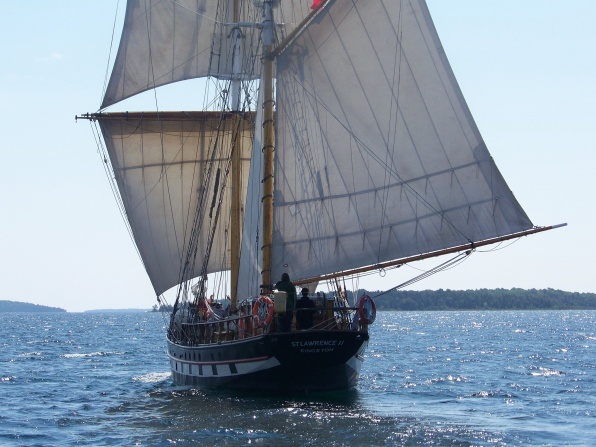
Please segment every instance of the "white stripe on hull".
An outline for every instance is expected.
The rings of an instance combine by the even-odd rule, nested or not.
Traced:
[[[201,378],[208,378],[212,377],[221,378],[232,376],[237,376],[261,371],[279,366],[281,364],[273,357],[266,359],[248,360],[237,362],[194,362],[177,359],[170,356],[170,363],[172,372]]]

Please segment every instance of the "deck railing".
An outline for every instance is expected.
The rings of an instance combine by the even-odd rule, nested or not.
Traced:
[[[183,345],[194,346],[217,343],[223,343],[250,338],[277,331],[279,327],[278,315],[274,315],[272,322],[264,327],[258,327],[254,316],[250,313],[241,311],[239,316],[233,317],[217,318],[213,315],[209,321],[196,321],[180,322],[173,318],[170,327],[168,338],[172,341]],[[359,309],[345,306],[332,307],[328,306],[294,310],[294,321],[292,325],[291,332],[297,331],[295,324],[296,316],[298,312],[314,311],[312,327],[300,331],[313,331],[328,330],[349,331],[362,330],[366,328],[353,317]]]

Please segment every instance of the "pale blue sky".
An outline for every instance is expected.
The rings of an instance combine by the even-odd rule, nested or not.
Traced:
[[[75,114],[97,111],[104,81],[117,0],[4,2],[0,25],[2,41],[0,146],[2,154],[0,244],[1,300],[16,300],[62,307],[70,311],[100,308],[151,307],[155,301],[152,289],[126,231],[104,173],[88,122],[74,123]],[[596,292],[593,256],[596,246],[592,228],[596,218],[594,168],[596,164],[595,122],[596,114],[596,0],[428,0],[429,8],[461,88],[488,147],[515,194],[536,226],[569,222],[568,227],[522,239],[507,248],[490,253],[477,253],[460,266],[416,285],[416,289],[531,288],[551,288],[583,292]],[[378,290],[391,287],[416,275],[415,270],[406,266],[382,278],[374,276],[360,282],[360,286]]]

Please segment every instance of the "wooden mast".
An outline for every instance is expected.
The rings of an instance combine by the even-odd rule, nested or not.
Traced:
[[[233,126],[234,130],[232,153],[231,180],[231,198],[230,251],[230,266],[231,270],[230,277],[230,311],[235,312],[237,305],[237,293],[239,277],[240,261],[241,227],[240,229],[241,215],[241,205],[240,201],[241,193],[241,167],[240,160],[242,151],[243,119],[240,115],[239,99],[240,81],[238,78],[233,78],[231,88],[231,107],[234,112]],[[240,58],[238,40],[238,29],[234,29],[233,72],[235,76],[239,75],[240,65]],[[239,23],[239,0],[234,0],[233,5],[233,19],[234,23]]]
[[[262,293],[271,293],[271,265],[273,222],[273,196],[274,186],[273,182],[274,150],[274,135],[273,58],[271,54],[273,42],[273,22],[272,5],[270,0],[265,0],[263,4],[265,13],[263,39],[264,43],[263,50],[264,59],[263,76],[263,152],[264,167],[262,207],[263,205],[263,231],[262,256],[263,260],[262,271]]]
[[[273,25],[272,0],[263,0],[265,17],[263,31],[263,53],[264,57],[263,78],[263,168],[264,172],[263,179],[263,193],[262,204],[263,208],[262,279],[262,293],[271,293],[272,280],[271,276],[273,217],[274,171],[274,107],[273,84],[273,61],[326,4],[328,0],[323,0],[274,50],[273,43]]]
[[[232,197],[231,204],[230,247],[231,265],[230,302],[230,307],[232,312],[236,310],[238,282],[239,278],[241,231],[240,227],[241,217],[241,205],[240,201],[241,191],[241,169],[240,160],[242,149],[242,129],[244,120],[237,112],[234,116],[233,123],[235,136],[232,151],[232,159],[231,174],[232,178],[231,193]]]

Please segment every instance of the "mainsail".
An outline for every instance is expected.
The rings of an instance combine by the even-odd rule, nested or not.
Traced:
[[[330,0],[317,17],[281,54],[277,67],[277,115],[274,230],[272,275],[275,279],[285,270],[294,278],[304,278],[428,252],[529,229],[532,224],[510,191],[486,148],[453,75],[424,1],[378,0],[374,1]]]

